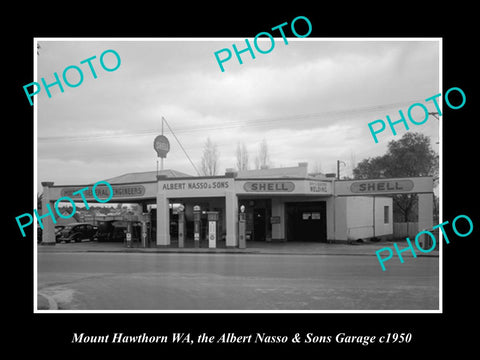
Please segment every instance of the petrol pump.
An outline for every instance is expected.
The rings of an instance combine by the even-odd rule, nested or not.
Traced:
[[[146,221],[142,221],[141,224],[141,234],[142,248],[146,248],[147,240],[147,225]]]
[[[148,245],[148,232],[150,224],[150,214],[147,212],[142,212],[141,219],[140,217],[141,225],[141,246],[145,249]],[[146,207],[145,205],[145,210],[147,210]]]
[[[196,205],[193,208],[194,228],[194,247],[199,249],[200,245],[200,241],[201,223],[201,210],[200,206]]]
[[[209,211],[208,213],[207,211],[208,225],[208,247],[211,248],[216,248],[217,234],[218,233],[217,228],[218,224],[219,214],[217,211]]]
[[[240,208],[239,219],[239,228],[238,226],[239,232],[239,248],[246,248],[246,221],[245,206],[241,204]]]
[[[185,234],[186,230],[185,223],[185,211],[184,213],[185,207],[181,204],[178,208],[178,244],[179,248],[184,248],[185,244]]]
[[[132,223],[129,221],[127,221],[126,239],[126,246],[129,248],[133,247],[132,246]]]

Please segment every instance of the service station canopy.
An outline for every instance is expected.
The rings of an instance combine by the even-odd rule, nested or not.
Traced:
[[[157,195],[162,195],[168,198],[219,197],[225,196],[228,192],[243,196],[248,195],[268,195],[272,196],[297,195],[326,196],[330,195],[343,196],[360,196],[383,195],[405,193],[433,193],[433,177],[396,178],[359,180],[346,180],[338,181],[290,178],[273,179],[249,178],[236,178],[220,176],[210,177],[166,178],[153,182],[118,184],[112,184],[113,193],[112,202],[127,202],[140,201],[148,199],[156,199]],[[51,186],[49,200],[54,201],[62,197],[69,197],[75,200],[81,201],[81,194],[71,195],[75,192],[88,186],[88,189],[82,192],[87,201],[93,201],[92,185],[80,185],[76,186]],[[96,195],[101,199],[109,198],[110,192],[106,185],[98,185],[95,190]]]

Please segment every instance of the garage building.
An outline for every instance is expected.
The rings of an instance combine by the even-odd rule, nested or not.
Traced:
[[[238,171],[229,168],[222,176],[197,177],[170,170],[155,172],[131,173],[104,180],[111,184],[113,191],[111,202],[137,203],[142,205],[143,212],[138,219],[150,225],[149,241],[152,246],[172,246],[176,239],[171,225],[179,203],[184,210],[186,226],[186,239],[193,239],[193,208],[199,206],[203,214],[213,211],[218,212],[218,240],[225,240],[225,247],[239,247],[239,217],[240,207],[245,208],[246,241],[287,241],[346,242],[360,239],[388,237],[393,235],[392,195],[402,193],[417,193],[419,197],[419,230],[433,227],[433,177],[356,180],[340,181],[324,175],[308,175],[306,162],[293,167]],[[73,192],[93,184],[79,185],[56,185],[52,182],[44,182],[43,209],[48,202],[52,208],[55,201],[64,196],[68,196],[79,202],[83,202],[79,195],[72,196]],[[50,218],[44,218],[43,243],[54,243],[53,224]],[[85,191],[87,202],[94,202],[93,196]]]

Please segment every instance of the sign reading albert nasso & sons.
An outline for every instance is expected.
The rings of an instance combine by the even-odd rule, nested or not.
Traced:
[[[391,180],[361,181],[355,182],[351,184],[350,189],[352,193],[371,193],[394,192],[408,192],[412,190],[414,186],[414,181],[407,179],[403,179],[399,180]]]

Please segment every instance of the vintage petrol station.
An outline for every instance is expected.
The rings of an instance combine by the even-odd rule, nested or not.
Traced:
[[[143,212],[135,217],[135,221],[141,225],[141,247],[219,247],[246,248],[251,241],[280,242],[306,241],[323,242],[347,242],[362,239],[389,237],[393,235],[392,194],[418,193],[418,229],[431,229],[433,225],[433,177],[391,178],[360,180],[340,180],[324,175],[309,175],[307,169],[307,163],[298,163],[299,166],[241,171],[227,169],[223,175],[206,177],[192,176],[171,170],[160,170],[148,172],[126,174],[104,180],[110,184],[113,192],[110,203],[135,203],[140,204]],[[43,209],[49,203],[51,208],[60,197],[70,196],[75,201],[82,202],[81,196],[71,194],[91,184],[75,185],[56,185],[52,182],[43,182]],[[55,244],[54,224],[49,217],[43,220],[43,244]],[[96,202],[91,193],[83,192],[86,201]]]

